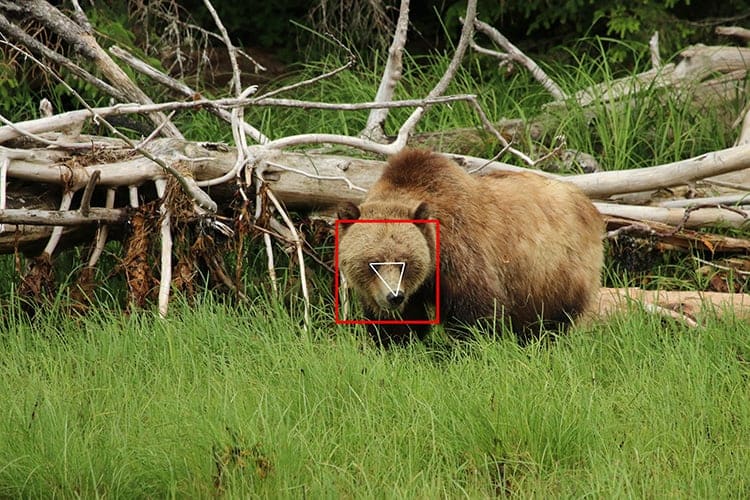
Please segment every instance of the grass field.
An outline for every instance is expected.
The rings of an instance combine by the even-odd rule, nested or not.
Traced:
[[[204,498],[223,494],[229,497],[398,497],[409,498],[513,496],[677,497],[738,498],[750,496],[750,326],[733,320],[711,321],[701,330],[691,330],[635,312],[605,324],[578,329],[559,339],[521,347],[510,338],[482,339],[458,345],[430,344],[381,352],[350,329],[336,327],[328,315],[319,314],[310,334],[301,333],[298,319],[271,302],[232,308],[207,297],[197,306],[178,305],[169,319],[159,320],[146,313],[130,315],[99,313],[78,320],[53,312],[41,313],[31,322],[10,315],[0,341],[0,497]]]

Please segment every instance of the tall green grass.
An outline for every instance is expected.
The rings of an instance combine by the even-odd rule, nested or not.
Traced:
[[[459,497],[464,496],[743,497],[750,493],[750,389],[750,326],[735,320],[709,321],[702,330],[690,330],[635,312],[606,324],[577,329],[554,342],[540,342],[522,348],[510,338],[482,339],[446,348],[420,344],[383,353],[350,329],[335,327],[329,314],[319,314],[310,334],[302,334],[297,317],[273,302],[261,301],[245,307],[228,307],[207,296],[198,306],[178,305],[169,318],[160,321],[147,312],[128,316],[96,312],[78,320],[58,311],[41,311],[31,323],[20,316],[6,320],[0,348],[0,497],[237,497]]]
[[[560,115],[560,125],[557,133],[565,136],[569,147],[595,155],[605,170],[631,169],[672,162],[732,146],[737,132],[731,124],[742,112],[744,101],[740,99],[719,103],[711,102],[701,105],[693,102],[691,85],[683,83],[678,89],[673,87],[660,88],[656,85],[642,87],[631,99],[621,99],[616,103],[598,99],[593,104],[583,107],[573,102],[563,109],[556,112]],[[579,46],[569,50],[567,64],[549,64],[548,68],[553,79],[569,94],[602,84],[604,93],[612,91],[612,85],[617,79],[633,77],[651,68],[647,49],[641,45],[612,41],[631,54],[634,64],[628,68],[614,67],[606,56],[600,39],[582,40]]]

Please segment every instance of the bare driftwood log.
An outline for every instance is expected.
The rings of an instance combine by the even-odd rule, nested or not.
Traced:
[[[745,80],[750,64],[750,49],[734,47],[698,45],[684,49],[678,56],[679,62],[653,68],[643,73],[583,89],[572,96],[566,96],[545,72],[540,72],[535,64],[493,28],[484,23],[476,21],[480,31],[489,33],[505,52],[499,52],[472,45],[475,51],[506,61],[513,60],[528,68],[531,73],[550,93],[554,100],[546,105],[546,111],[527,120],[509,118],[493,124],[506,140],[517,143],[524,143],[528,138],[534,143],[551,142],[565,114],[561,112],[572,100],[576,105],[590,108],[594,105],[616,107],[637,99],[640,92],[657,88],[668,89],[683,96],[686,104],[701,108],[713,107],[717,103],[731,101],[744,93]],[[460,129],[421,133],[413,138],[416,143],[457,152],[472,145],[486,145],[489,137],[486,131],[475,128]],[[736,145],[750,142],[750,119],[748,117]],[[747,176],[745,171],[726,177],[726,182],[738,182],[738,175]]]
[[[126,189],[169,177],[161,167],[146,157],[135,154],[127,148],[117,148],[94,137],[80,137],[81,142],[95,144],[90,150],[78,149],[73,152],[46,149],[26,149],[22,159],[8,160],[7,177],[14,181],[6,210],[0,210],[0,224],[7,224],[0,234],[0,252],[7,253],[17,250],[36,250],[48,235],[45,231],[25,227],[29,225],[85,225],[97,222],[122,223],[129,202],[123,197],[115,207],[108,209],[91,207],[86,217],[81,214],[77,199],[69,211],[57,210],[63,189],[81,191],[97,172],[96,199],[103,200],[103,193],[107,188]],[[301,210],[322,210],[332,214],[335,207],[346,201],[359,202],[380,174],[385,162],[342,156],[269,150],[262,147],[249,147],[252,164],[261,172],[265,184],[286,207]],[[236,150],[225,145],[194,143],[176,139],[156,139],[143,147],[146,151],[176,165],[199,185],[229,173],[236,163]],[[659,222],[682,228],[706,226],[720,221],[739,227],[748,221],[748,213],[739,208],[717,205],[693,207],[648,207],[596,202],[597,206],[604,215],[643,221]],[[656,174],[647,176],[651,183],[637,187],[653,189],[711,174],[716,166],[725,169],[730,162],[726,159],[712,163],[705,159],[695,159],[702,166],[695,168],[691,163],[654,167]],[[626,191],[635,183],[626,176],[594,173],[563,178],[595,193]],[[227,208],[238,194],[233,178],[224,183],[211,187],[209,193],[219,206]],[[519,168],[472,158],[454,157],[470,171],[484,166],[477,175],[494,170]],[[27,188],[29,183],[58,187],[57,196],[40,196]],[[744,247],[715,240],[712,246],[739,249]],[[708,244],[710,237],[699,238],[695,235],[694,240]],[[662,226],[658,233],[666,237],[669,230]],[[745,164],[738,162],[735,169]],[[738,151],[733,157],[741,157]],[[157,199],[153,196],[145,202]]]
[[[359,201],[380,175],[385,162],[377,160],[366,160],[348,156],[290,152],[253,146],[249,150],[253,163],[262,168],[264,179],[280,200],[290,207],[302,209],[326,208],[348,201]],[[81,137],[82,143],[94,144],[89,152],[80,148],[73,154],[61,150],[39,149],[26,149],[22,158],[9,160],[8,178],[82,189],[95,171],[100,171],[97,185],[104,187],[135,186],[167,176],[161,167],[146,157],[138,155],[126,147],[116,148],[110,145],[103,149],[97,137]],[[750,164],[750,146],[733,148],[665,165],[641,169],[636,172],[601,172],[556,178],[576,184],[592,198],[601,198],[611,194],[662,188],[694,181],[714,174],[744,168]],[[182,163],[188,174],[200,186],[206,181],[220,177],[233,169],[236,159],[236,150],[227,145],[190,142],[177,139],[154,139],[142,149],[169,162]],[[674,224],[686,211],[682,208],[632,207],[624,205],[599,203],[599,207],[608,215],[619,215],[658,221],[666,219]],[[519,171],[526,169],[473,157],[448,154],[470,171],[478,169],[478,174],[501,170]],[[746,219],[736,212],[723,213],[724,219],[698,216],[705,207],[691,215],[696,221],[688,220],[687,227],[706,225],[719,220],[739,225]],[[640,209],[643,217],[633,216]],[[8,127],[0,127],[1,136]],[[530,170],[541,175],[552,175]],[[214,191],[221,193],[220,185]]]
[[[645,290],[637,288],[602,288],[600,291],[598,313],[596,316],[600,319],[605,319],[616,312],[624,312],[633,307],[641,308],[651,313],[674,319],[689,326],[698,326],[703,318],[708,315],[724,316],[729,313],[739,320],[750,320],[750,294],[745,294],[710,292],[670,291]]]
[[[133,101],[144,104],[152,103],[151,99],[134,83],[120,67],[115,64],[94,38],[93,31],[87,22],[78,23],[65,15],[48,2],[41,0],[27,0],[17,4],[3,0],[0,5],[11,16],[29,17],[40,23],[46,28],[66,42],[80,58],[91,60],[109,81],[111,85],[107,85],[96,79],[89,80],[113,97],[123,101]],[[5,31],[12,31],[17,37],[30,42],[26,45],[40,57],[50,56],[53,52],[26,35],[4,16],[0,13],[0,26]],[[168,135],[175,137],[183,137],[178,129],[162,114],[157,112],[149,115],[156,125],[161,126]],[[54,56],[68,68],[82,75],[84,73],[77,70],[78,66],[60,56]]]

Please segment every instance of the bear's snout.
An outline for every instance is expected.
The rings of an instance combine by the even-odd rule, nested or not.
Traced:
[[[394,308],[400,306],[404,301],[405,297],[402,291],[397,291],[396,293],[392,292],[388,292],[387,299],[388,303]]]
[[[399,311],[406,301],[406,296],[403,290],[391,290],[384,286],[379,286],[377,292],[372,295],[381,310],[393,312]]]

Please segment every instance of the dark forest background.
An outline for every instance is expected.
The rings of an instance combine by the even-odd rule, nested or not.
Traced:
[[[644,0],[634,1],[608,0],[479,0],[479,18],[493,25],[527,52],[542,53],[553,47],[567,44],[583,36],[598,36],[646,42],[656,29],[660,31],[662,48],[667,54],[694,41],[711,42],[714,27],[720,24],[740,23],[750,17],[750,2],[746,0]],[[365,0],[321,0],[314,2],[303,0],[281,0],[273,2],[218,0],[213,3],[234,39],[246,45],[278,51],[279,56],[291,60],[302,50],[321,50],[313,32],[331,32],[361,50],[390,36],[389,29],[397,17],[399,2],[394,0],[369,1]],[[415,51],[443,48],[449,39],[444,33],[458,34],[459,16],[466,10],[464,1],[420,1],[411,4],[410,50]],[[192,15],[198,23],[211,26],[211,19],[201,0],[184,0],[177,3]]]

